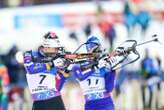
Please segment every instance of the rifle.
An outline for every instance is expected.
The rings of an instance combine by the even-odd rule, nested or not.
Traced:
[[[66,59],[67,64],[69,65],[71,63],[83,63],[81,62],[86,61],[85,59],[87,59],[88,58],[94,61],[91,62],[95,65],[97,64],[97,61],[103,57],[109,57],[106,59],[109,63],[110,61],[110,57],[114,57],[119,56],[123,57],[118,63],[113,66],[112,67],[113,70],[121,68],[136,61],[140,58],[140,55],[136,48],[136,47],[149,43],[154,42],[158,42],[158,40],[157,35],[152,35],[153,39],[139,44],[138,45],[136,40],[127,40],[120,45],[126,44],[130,44],[131,42],[131,46],[128,47],[122,46],[117,47],[116,50],[110,53],[104,53],[100,52],[94,53],[78,53],[77,51],[84,45],[88,44],[89,43],[84,43],[79,46],[73,53],[69,52],[65,52],[65,50],[60,54],[58,54],[54,57],[48,57],[34,58],[33,60],[37,62],[50,62],[58,58],[62,58]],[[120,66],[117,66],[122,63],[127,59],[130,54],[133,54],[137,56],[136,58]],[[82,61],[76,61],[74,60],[78,59]],[[98,45],[95,43],[94,43],[94,44]],[[84,60],[82,60],[80,59],[84,59]]]

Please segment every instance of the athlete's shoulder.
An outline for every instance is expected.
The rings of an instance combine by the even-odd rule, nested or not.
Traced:
[[[38,53],[36,51],[28,50],[30,51],[25,51],[23,57],[24,55],[24,64],[29,63],[30,63],[34,60],[31,60],[35,57],[38,57]]]
[[[24,53],[24,57],[31,57],[32,51],[31,50],[29,51],[25,51]]]

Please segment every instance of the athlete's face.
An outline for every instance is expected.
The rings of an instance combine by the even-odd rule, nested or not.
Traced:
[[[94,47],[87,52],[89,53],[93,53],[99,51],[101,51],[101,46],[96,46]]]
[[[43,46],[42,51],[49,56],[56,56],[57,52],[58,54],[58,49],[53,47],[44,47]]]

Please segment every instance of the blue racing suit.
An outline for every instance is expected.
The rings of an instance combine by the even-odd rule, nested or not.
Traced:
[[[97,66],[94,66],[90,68],[84,70],[80,65],[76,64],[73,68],[74,75],[78,80],[83,93],[86,101],[85,106],[85,110],[113,110],[115,109],[114,106],[110,93],[113,89],[114,87],[115,73],[116,75],[115,71],[111,71],[111,69],[107,67],[98,68]],[[82,80],[81,75],[83,75],[84,77]],[[80,75],[78,74],[82,74]]]
[[[42,62],[40,63],[33,61],[33,58],[37,58],[44,57],[40,52],[34,51],[26,51],[24,54],[24,65],[27,71],[26,76],[29,88],[32,95],[33,100],[35,101],[39,101],[48,100],[61,95],[60,92],[66,79],[67,76],[68,78],[68,74],[63,72],[62,69],[63,68],[51,67],[48,62]]]

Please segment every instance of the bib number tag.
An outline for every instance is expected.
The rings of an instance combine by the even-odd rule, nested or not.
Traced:
[[[80,82],[80,85],[84,94],[96,93],[101,92],[105,92],[106,91],[105,88],[105,82],[104,78],[100,77],[89,76],[88,78],[83,81]]]
[[[50,90],[56,90],[56,86],[55,88],[56,83],[55,76],[51,74],[39,73],[37,74],[26,74],[28,85],[30,90],[32,94],[35,93],[44,92]]]

